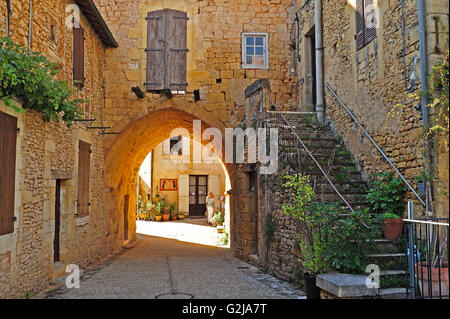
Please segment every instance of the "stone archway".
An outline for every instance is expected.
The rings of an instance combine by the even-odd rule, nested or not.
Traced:
[[[172,130],[179,128],[188,130],[192,136],[194,120],[201,120],[202,134],[207,128],[215,127],[223,133],[225,129],[224,124],[211,118],[210,114],[197,111],[192,113],[183,110],[173,103],[168,103],[162,107],[130,122],[124,127],[106,152],[104,180],[108,193],[109,210],[108,215],[110,219],[109,230],[109,236],[113,250],[122,248],[124,235],[123,225],[126,221],[123,216],[124,210],[128,211],[128,217],[129,241],[135,240],[136,236],[135,208],[136,204],[136,182],[139,169],[147,154],[159,144],[170,137]],[[230,186],[234,167],[230,164],[223,164]],[[202,141],[203,145],[209,141]],[[203,119],[208,117],[208,122]]]

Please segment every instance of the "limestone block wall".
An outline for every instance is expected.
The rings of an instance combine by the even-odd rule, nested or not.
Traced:
[[[86,129],[87,124],[76,123],[70,129],[63,123],[45,123],[40,114],[30,110],[23,114],[17,113],[1,104],[0,111],[17,117],[20,130],[18,136],[16,162],[16,215],[17,219],[14,233],[0,237],[0,297],[24,297],[26,293],[35,293],[47,287],[53,273],[53,248],[55,209],[55,196],[56,180],[61,178],[61,262],[78,264],[82,268],[113,252],[109,235],[111,228],[103,184],[103,168],[104,160],[103,137],[97,131]],[[66,7],[71,1],[44,0],[34,1],[31,49],[42,53],[51,61],[59,64],[61,71],[59,79],[72,83],[72,31],[65,26]],[[74,97],[89,101],[84,106],[85,118],[94,118],[98,120],[87,125],[99,126],[103,124],[104,93],[103,86],[103,70],[104,46],[86,19],[82,15],[80,24],[85,30],[85,73],[86,79],[84,89],[75,91]],[[91,203],[89,218],[81,221],[76,217],[77,207],[78,147],[79,139],[92,144],[89,199]],[[29,25],[29,1],[14,0],[10,26],[12,40],[23,45],[28,45]],[[4,32],[5,19],[4,0],[0,5],[1,32]],[[51,33],[52,24],[54,32],[54,38]]]
[[[403,20],[400,2],[380,0],[376,2],[378,13],[377,17],[379,25],[376,38],[360,50],[356,51],[355,30],[355,10],[351,1],[331,1],[323,3],[324,76],[326,80],[351,110],[374,139],[383,149],[412,185],[417,186],[413,179],[423,172],[424,163],[422,155],[423,149],[421,114],[413,107],[418,104],[408,95],[416,92],[420,85],[417,1],[405,1]],[[358,161],[361,168],[370,175],[376,172],[390,170],[389,166],[370,142],[355,125],[333,96],[325,89],[327,115],[338,133],[344,140]],[[428,39],[428,50],[434,50],[437,41],[438,52],[443,53],[448,45],[448,20],[443,19],[441,14],[448,11],[448,6],[442,4],[438,1],[426,2]],[[314,24],[314,4],[311,0],[298,14],[303,32],[307,32]],[[305,61],[298,64],[299,77],[304,78]],[[432,15],[439,17],[438,32],[434,31]],[[401,108],[391,116],[390,112],[397,103],[406,106]],[[428,58],[429,63],[440,55],[430,51]],[[301,8],[307,1],[297,1],[297,7]],[[411,82],[411,76],[414,72],[417,81]],[[300,54],[306,54],[300,47]]]
[[[295,105],[296,98],[295,78],[290,77],[289,71],[291,58],[290,43],[290,32],[292,20],[291,0],[251,1],[196,1],[192,0],[174,1],[156,1],[142,0],[138,1],[96,0],[97,5],[109,24],[120,46],[119,50],[108,50],[106,54],[106,66],[105,75],[109,80],[106,84],[106,123],[120,131],[131,121],[161,107],[166,98],[157,94],[147,93],[145,99],[137,99],[130,89],[134,86],[140,86],[143,90],[146,77],[146,47],[147,23],[145,19],[148,12],[167,8],[188,12],[188,32],[187,77],[188,87],[185,95],[178,95],[172,100],[182,109],[195,114],[200,109],[210,114],[209,118],[201,118],[214,126],[214,120],[227,125],[235,119],[240,119],[240,113],[245,101],[244,92],[247,85],[259,78],[269,78],[273,87],[275,100],[286,107]],[[269,34],[269,69],[243,69],[241,65],[241,37],[243,32],[265,32]],[[193,90],[200,90],[200,101],[194,102]],[[113,136],[107,142],[113,142]]]

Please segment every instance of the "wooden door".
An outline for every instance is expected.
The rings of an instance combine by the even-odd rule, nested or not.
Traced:
[[[208,176],[204,175],[190,175],[189,178],[189,217],[204,217],[206,210],[206,200],[208,189]]]
[[[61,213],[61,180],[56,180],[55,204],[55,227],[54,232],[55,230],[54,237],[54,262],[56,262],[60,261],[60,235]]]

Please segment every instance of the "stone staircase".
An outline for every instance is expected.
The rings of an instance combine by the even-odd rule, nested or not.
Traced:
[[[358,164],[341,139],[335,136],[330,126],[318,124],[314,113],[294,112],[283,112],[284,116],[294,130],[322,167],[341,194],[356,211],[368,206],[366,198],[368,184],[363,178]],[[282,118],[278,111],[270,111],[265,114],[264,122],[267,128],[279,128],[279,165],[281,170],[293,173],[300,172],[304,175],[309,175],[316,194],[315,201],[328,203],[335,202],[342,202],[341,198],[337,195],[320,170],[304,149],[292,131]],[[381,288],[378,292],[378,298],[406,298],[407,273],[405,264],[406,260],[404,250],[393,242],[384,239],[380,239],[376,241],[377,252],[369,256],[374,264],[380,265]],[[403,287],[398,287],[397,283],[401,281],[405,278]],[[342,207],[348,211],[348,207],[344,203]]]

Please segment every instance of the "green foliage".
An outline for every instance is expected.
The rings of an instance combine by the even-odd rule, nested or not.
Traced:
[[[266,247],[268,247],[273,239],[275,231],[275,222],[274,222],[272,214],[271,215],[270,213],[266,215],[264,222],[263,228],[264,232],[264,236]]]
[[[431,76],[432,85],[429,96],[431,101],[428,106],[429,108],[433,110],[434,118],[434,122],[428,132],[438,137],[443,137],[443,144],[445,151],[449,152],[449,85],[449,52],[447,49],[447,55],[440,62],[433,66]]]
[[[229,235],[227,231],[225,229],[223,235],[221,239],[221,244],[225,246],[228,245],[229,241]]]
[[[211,221],[214,226],[221,225],[223,224],[225,220],[224,219],[224,214],[220,211],[215,211],[215,212],[211,220]]]
[[[374,214],[383,214],[387,213],[396,214],[402,214],[406,204],[404,200],[404,196],[408,188],[405,186],[400,178],[395,178],[392,172],[385,172],[383,173],[376,174],[366,197],[369,202],[371,209]]]
[[[371,217],[369,210],[351,213],[349,217],[343,217],[341,203],[333,203],[311,202],[314,195],[312,188],[309,184],[309,177],[297,175],[284,177],[289,181],[282,185],[290,191],[287,201],[282,205],[284,213],[296,219],[298,223],[300,231],[297,237],[301,255],[299,262],[305,272],[311,274],[318,274],[332,269],[347,273],[363,273],[368,260],[367,255],[374,250],[374,244],[368,240],[379,237],[381,233],[377,223]]]
[[[352,212],[349,217],[341,217],[342,211],[339,203],[334,204],[327,204],[323,207],[327,210],[322,212],[327,216],[326,220],[321,229],[324,237],[323,241],[327,243],[324,258],[328,265],[334,270],[346,273],[364,273],[368,260],[367,255],[375,250],[375,245],[371,240],[379,237],[381,232],[376,221],[372,219],[368,209],[354,213]]]
[[[400,219],[400,216],[396,214],[389,213],[385,213],[383,216],[384,219]]]
[[[71,96],[74,91],[67,83],[56,79],[58,73],[56,65],[49,62],[43,55],[16,44],[8,38],[0,38],[0,99],[8,106],[19,112],[23,112],[27,109],[32,109],[43,114],[43,117],[46,122],[52,120],[58,123],[61,119],[70,127],[75,119],[79,119],[83,112],[80,104],[85,103],[85,101],[77,99],[73,100]],[[17,107],[13,102],[13,98],[17,99],[22,103],[22,108]]]
[[[287,201],[281,205],[284,213],[284,214],[292,216],[298,220],[303,220],[308,217],[305,212],[311,202],[312,199],[315,195],[314,191],[310,183],[310,177],[299,174],[293,175],[287,175],[283,176],[283,179],[287,180],[283,185],[289,192]]]

